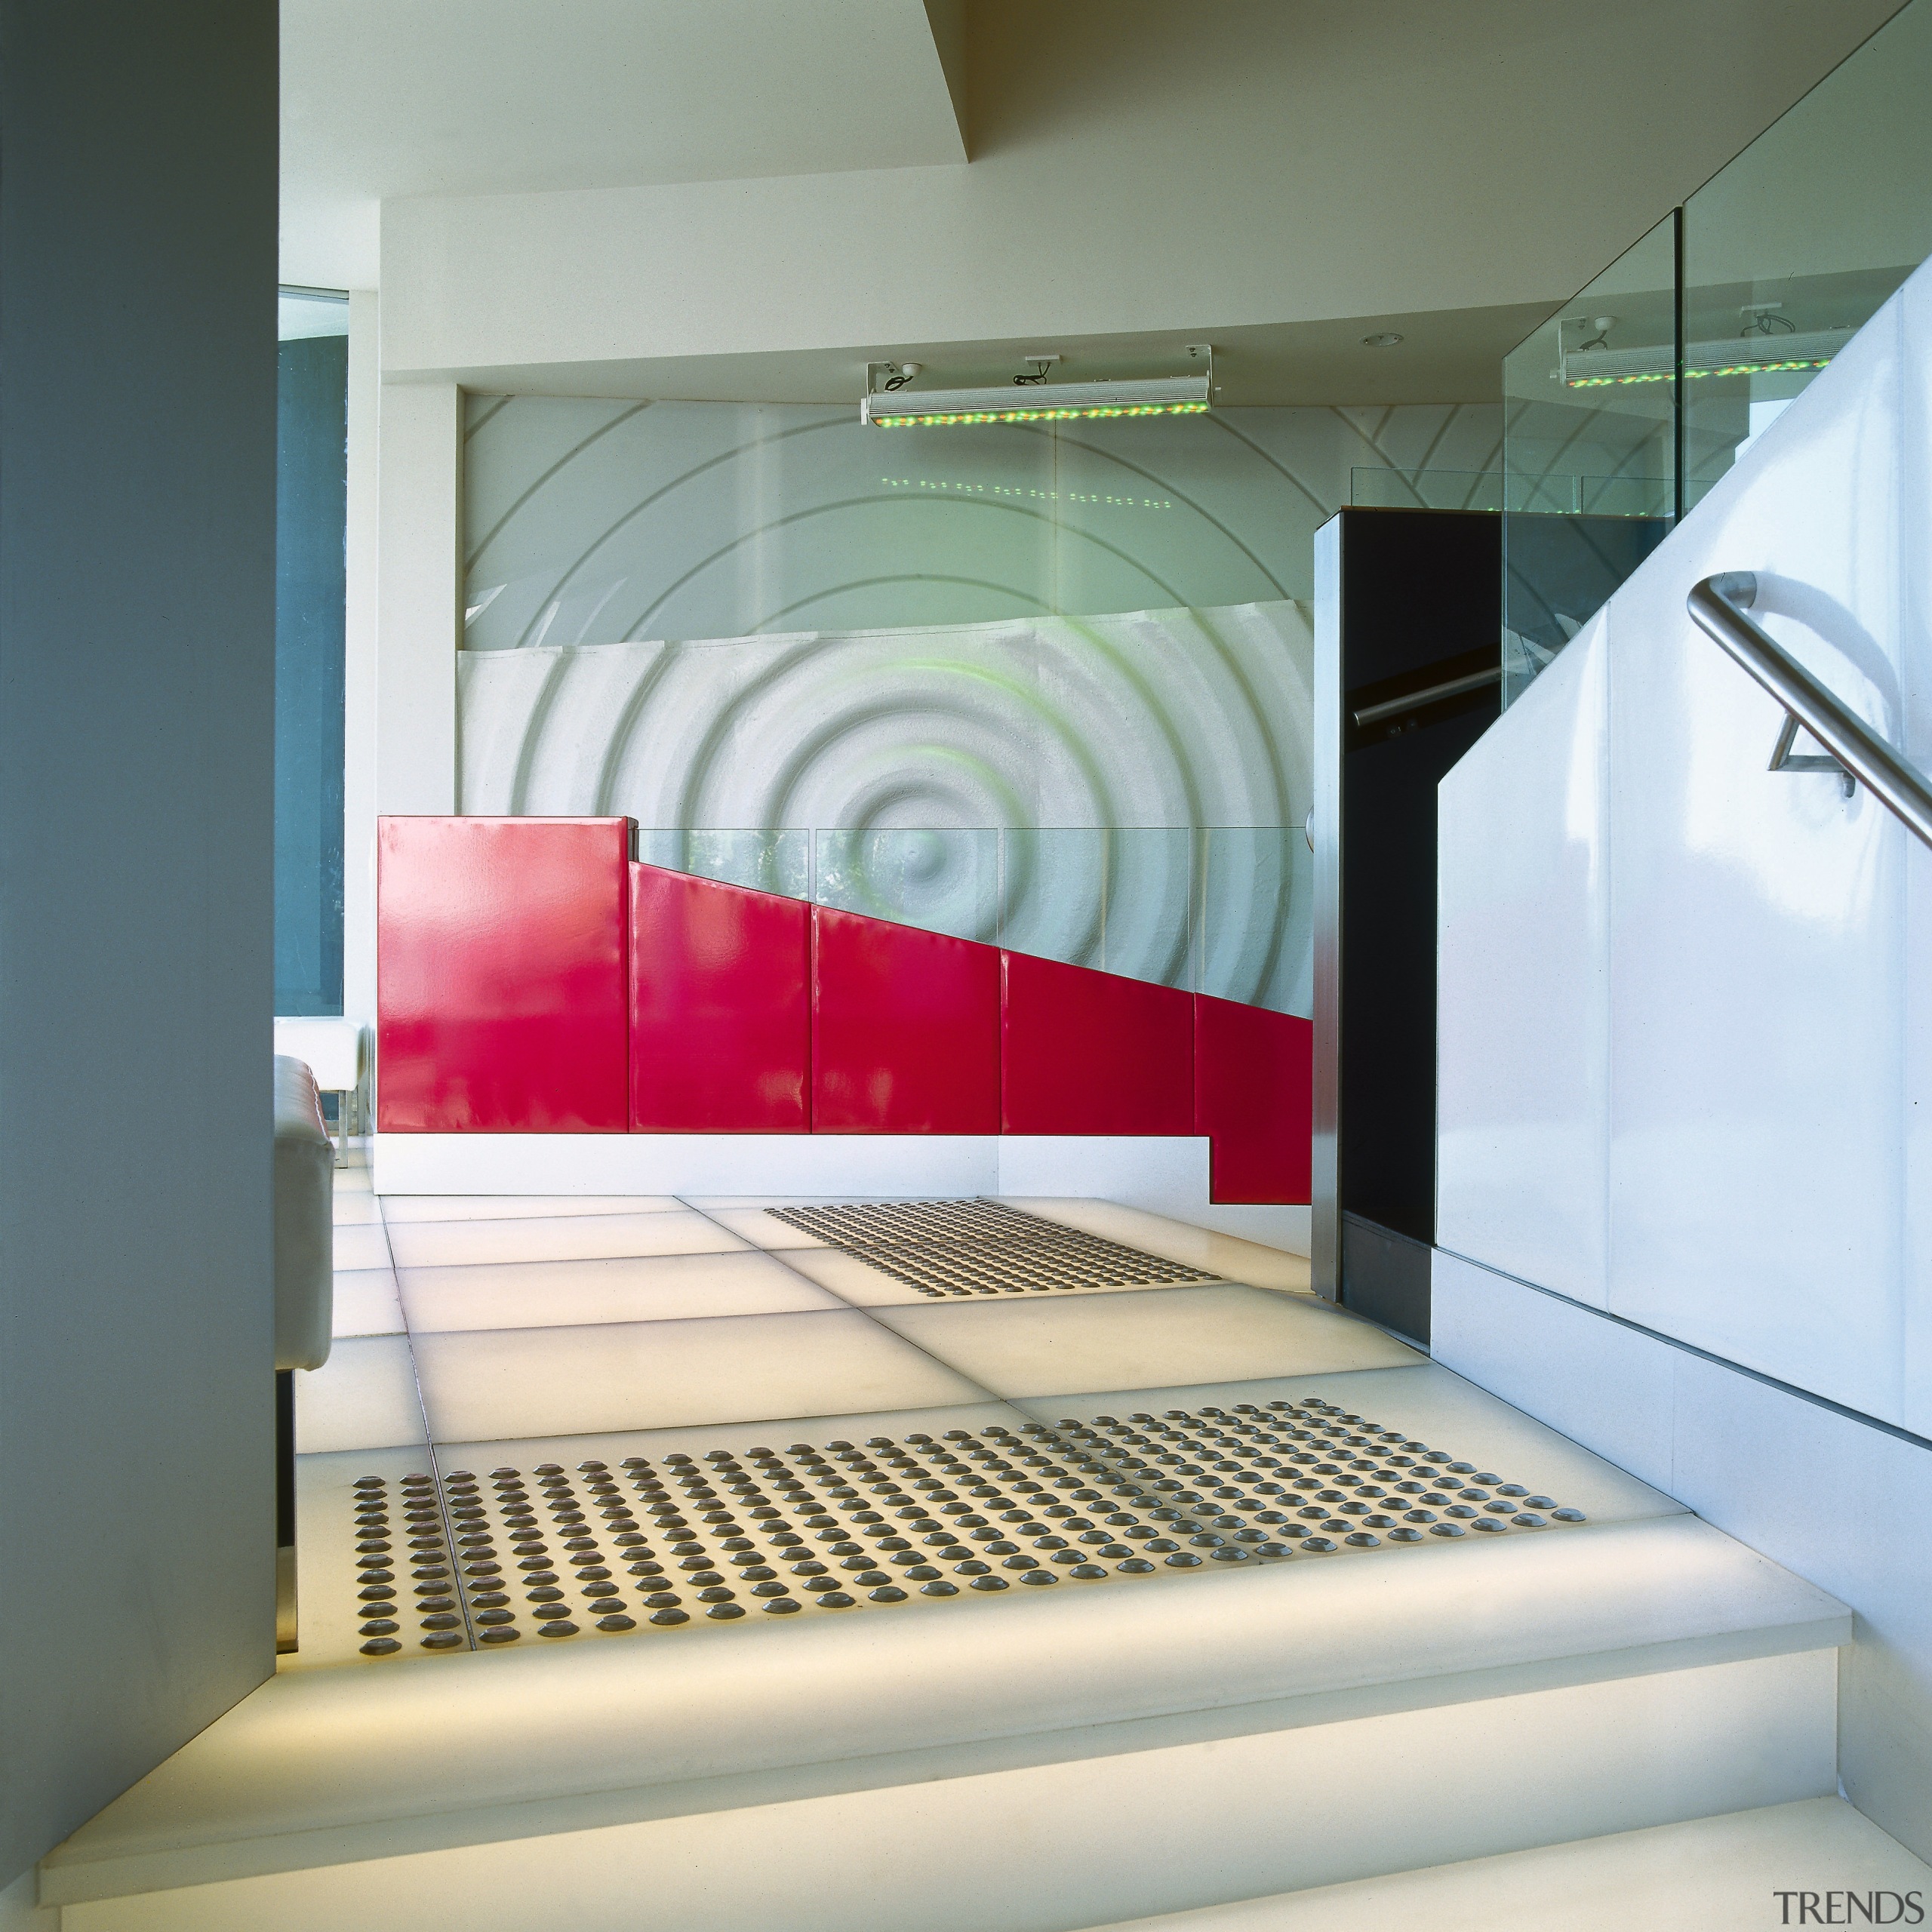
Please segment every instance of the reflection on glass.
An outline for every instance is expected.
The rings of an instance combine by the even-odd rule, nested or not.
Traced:
[[[1508,704],[1663,539],[1675,511],[1675,215],[1660,223],[1504,360],[1503,702]]]
[[[1505,360],[1503,702],[1507,705],[1822,370],[1932,249],[1932,0],[1912,0],[1783,117]]]
[[[989,828],[825,829],[814,834],[812,897],[822,905],[968,940],[997,944],[999,924],[1001,834]]]
[[[647,863],[1098,971],[1306,1017],[1312,1011],[1312,859],[1304,826],[1279,826],[784,829],[644,829],[638,832],[638,857]]]
[[[1685,204],[1685,504],[1694,505],[1932,250],[1932,6],[1918,0],[1906,8]]]
[[[644,863],[743,887],[800,898],[810,897],[812,834],[804,829],[639,828],[637,857]]]
[[[1014,950],[1169,986],[1192,989],[1192,847],[1195,835],[1186,828],[1008,828],[1003,836],[1001,943]]]
[[[1198,961],[1195,989],[1211,996],[1306,1017],[1312,1012],[1312,912],[1313,857],[1303,826],[1284,827],[1209,827],[1196,833]]]

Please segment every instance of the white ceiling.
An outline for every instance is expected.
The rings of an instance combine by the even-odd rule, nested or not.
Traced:
[[[1500,358],[1535,322],[1777,115],[1900,4],[1893,0],[1640,0],[1581,10],[1538,0],[1380,0],[1371,9],[1314,0],[282,0],[282,282],[316,288],[383,288],[381,360],[387,377],[598,395],[849,398],[869,358],[915,355],[949,380],[1033,346],[1060,349],[1084,372],[1214,340],[1228,401],[1460,400],[1494,395]],[[1386,352],[1361,345],[1380,331],[1405,338]]]
[[[403,197],[679,183],[964,162],[966,149],[923,0],[284,0],[281,9],[281,268],[283,283],[341,289],[377,285],[379,203]],[[940,30],[956,9],[937,8]]]

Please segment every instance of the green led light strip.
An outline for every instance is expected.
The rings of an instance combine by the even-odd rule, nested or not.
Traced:
[[[1006,410],[916,415],[874,414],[870,420],[873,426],[943,426],[956,424],[1014,423],[1084,419],[1153,417],[1207,413],[1210,406],[1204,401],[1124,405],[1095,405],[1069,408],[1018,408]]]
[[[1686,367],[1683,372],[1686,379],[1820,370],[1829,365],[1830,358],[1764,362],[1749,362],[1709,368]],[[1609,377],[1567,378],[1565,386],[1574,388],[1620,386],[1670,381],[1674,377],[1669,370]]]

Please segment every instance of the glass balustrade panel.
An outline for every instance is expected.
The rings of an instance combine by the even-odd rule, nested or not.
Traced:
[[[1914,0],[1688,200],[1684,206],[1684,496],[1687,510],[1706,494],[1932,250],[1932,0]]]
[[[1503,703],[1511,703],[1663,537],[1675,514],[1675,215],[1661,222],[1511,353],[1503,363]]]

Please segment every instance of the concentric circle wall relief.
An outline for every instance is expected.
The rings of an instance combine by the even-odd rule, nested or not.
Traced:
[[[1174,984],[1194,984],[1203,945],[1218,967],[1211,989],[1261,1001],[1297,975],[1278,928],[1287,905],[1308,795],[1311,635],[1301,607],[1277,604],[935,628],[463,654],[460,672],[463,810],[478,813],[629,814],[646,829],[829,829],[841,834],[788,852],[783,841],[743,841],[755,883],[1026,950]],[[1223,827],[1213,929],[1203,935],[1192,918],[1198,854],[1189,829]]]
[[[466,629],[460,664],[460,809],[470,813],[632,815],[657,860],[1083,964],[1305,1014],[1310,995],[1305,822],[1310,789],[1312,536],[1364,466],[1399,481],[1405,464],[1480,472],[1491,465],[1499,423],[1494,408],[1248,409],[1139,424],[887,432],[861,429],[845,408],[472,397],[466,453]]]

